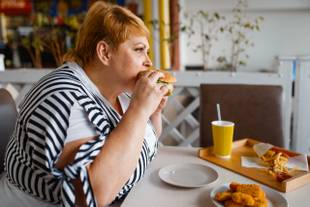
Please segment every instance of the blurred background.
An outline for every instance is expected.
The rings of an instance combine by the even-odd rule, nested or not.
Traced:
[[[75,37],[78,29],[88,8],[95,1],[83,0],[75,0],[71,1],[59,0],[1,0],[0,9],[0,23],[1,27],[0,32],[0,53],[4,54],[5,64],[5,68],[52,68],[61,64],[61,56],[69,49],[73,47]]]
[[[111,0],[110,2],[127,7],[145,21],[152,33],[150,41],[151,47],[151,55],[155,66],[166,69],[181,70],[225,70],[272,71],[277,69],[277,56],[305,56],[310,54],[310,29],[309,25],[310,19],[310,0],[304,0],[204,0]],[[4,55],[5,68],[53,68],[61,63],[61,56],[69,49],[73,47],[77,31],[82,22],[88,8],[96,0],[0,0],[0,54]]]

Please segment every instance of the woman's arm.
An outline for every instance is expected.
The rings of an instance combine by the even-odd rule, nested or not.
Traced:
[[[155,128],[157,137],[159,137],[161,135],[162,131],[162,111],[163,109],[166,105],[168,98],[166,97],[164,97],[161,101],[158,107],[155,112],[151,115],[150,119],[152,123],[154,128]]]
[[[144,139],[144,135],[147,122],[150,117],[156,110],[160,104],[162,98],[168,89],[157,84],[156,81],[159,77],[161,73],[158,73],[147,78],[145,77],[138,80],[136,88],[133,94],[133,97],[128,109],[117,126],[107,137],[102,149],[92,163],[87,167],[90,181],[96,199],[99,206],[104,206],[109,204],[113,201],[120,190],[128,180],[134,171],[138,162],[140,155]],[[79,147],[91,138],[87,138],[78,143],[67,143],[64,148],[62,155],[58,162],[58,167],[63,168],[71,160],[72,160]],[[75,185],[77,192],[81,184]],[[80,197],[78,193],[76,198]],[[78,203],[86,203],[81,201]]]
[[[60,157],[57,162],[56,165],[57,168],[62,170],[66,167],[65,166],[74,161],[75,154],[77,153],[80,147],[80,146],[84,144],[92,139],[94,139],[97,137],[90,137],[86,138],[83,138],[73,141],[66,143],[60,156]],[[83,190],[81,181],[78,179],[76,179],[72,181],[72,182],[75,188],[76,197],[76,201],[75,205],[79,207],[87,207],[86,202]]]
[[[100,206],[105,206],[113,201],[117,194],[132,174],[137,164],[140,154],[144,136],[144,129],[146,128],[147,116],[145,115],[134,106],[132,106],[127,110],[118,126],[109,134],[101,151],[90,166],[88,166],[88,170],[91,184],[97,201]],[[66,144],[58,161],[56,167],[63,170],[65,166],[73,161],[76,154],[80,146],[84,144],[95,137],[85,138],[70,142]],[[76,190],[76,205],[81,206],[86,206],[86,204],[81,182],[78,180],[72,180]]]
[[[147,116],[143,114],[143,112],[136,108],[136,106],[132,106],[127,110],[118,126],[109,134],[101,151],[90,166],[88,166],[88,170],[91,184],[97,201],[100,206],[105,206],[113,201],[115,197],[120,190],[132,174],[137,164],[140,154],[144,136],[144,129],[146,128]],[[56,165],[57,169],[64,169],[66,165],[72,162],[81,145],[96,137],[89,137],[70,142],[65,145],[61,155]],[[77,179],[72,181],[72,183],[75,187],[76,199],[76,206],[86,206],[85,197],[82,188],[82,183]]]

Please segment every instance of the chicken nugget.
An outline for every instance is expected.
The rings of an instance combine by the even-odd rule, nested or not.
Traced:
[[[237,203],[230,199],[228,200],[226,200],[224,204],[224,207],[245,207],[245,205]]]
[[[261,199],[265,198],[265,194],[263,190],[261,189],[259,185],[255,184],[238,184],[236,188],[236,192],[239,192],[251,195],[254,199],[256,198]]]
[[[255,204],[255,200],[254,199],[251,195],[240,192],[234,192],[231,197],[234,202],[248,206],[253,206]]]
[[[254,205],[252,206],[255,207],[268,207],[268,204],[267,199],[264,199],[260,200],[256,200]]]
[[[216,193],[215,197],[215,201],[216,200],[220,202],[223,202],[229,199],[231,199],[231,192],[227,191],[223,191],[225,192],[220,192]]]
[[[231,191],[234,192],[237,190],[237,186],[241,184],[236,182],[231,182],[229,188],[230,186]]]

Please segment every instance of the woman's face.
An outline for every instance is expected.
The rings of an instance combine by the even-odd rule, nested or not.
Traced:
[[[115,74],[120,81],[120,83],[124,86],[126,90],[132,91],[135,85],[138,73],[141,71],[148,69],[148,67],[152,66],[152,63],[148,55],[149,47],[148,39],[144,36],[132,36],[121,44],[118,49],[114,52],[112,54],[111,62],[111,66],[113,70],[116,74]]]

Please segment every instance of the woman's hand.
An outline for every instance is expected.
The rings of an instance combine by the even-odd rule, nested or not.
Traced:
[[[165,105],[166,103],[166,98],[164,97],[168,90],[168,89],[164,84],[158,83],[157,82],[160,77],[163,77],[163,74],[157,71],[146,71],[137,81],[133,94],[131,104],[133,106],[137,106],[137,110],[141,110],[148,117],[155,113],[160,113]]]
[[[157,114],[161,114],[162,112],[162,111],[166,105],[168,100],[168,97],[166,96],[164,97],[163,97],[161,101],[160,102],[160,103],[157,108],[152,115],[152,116]]]

